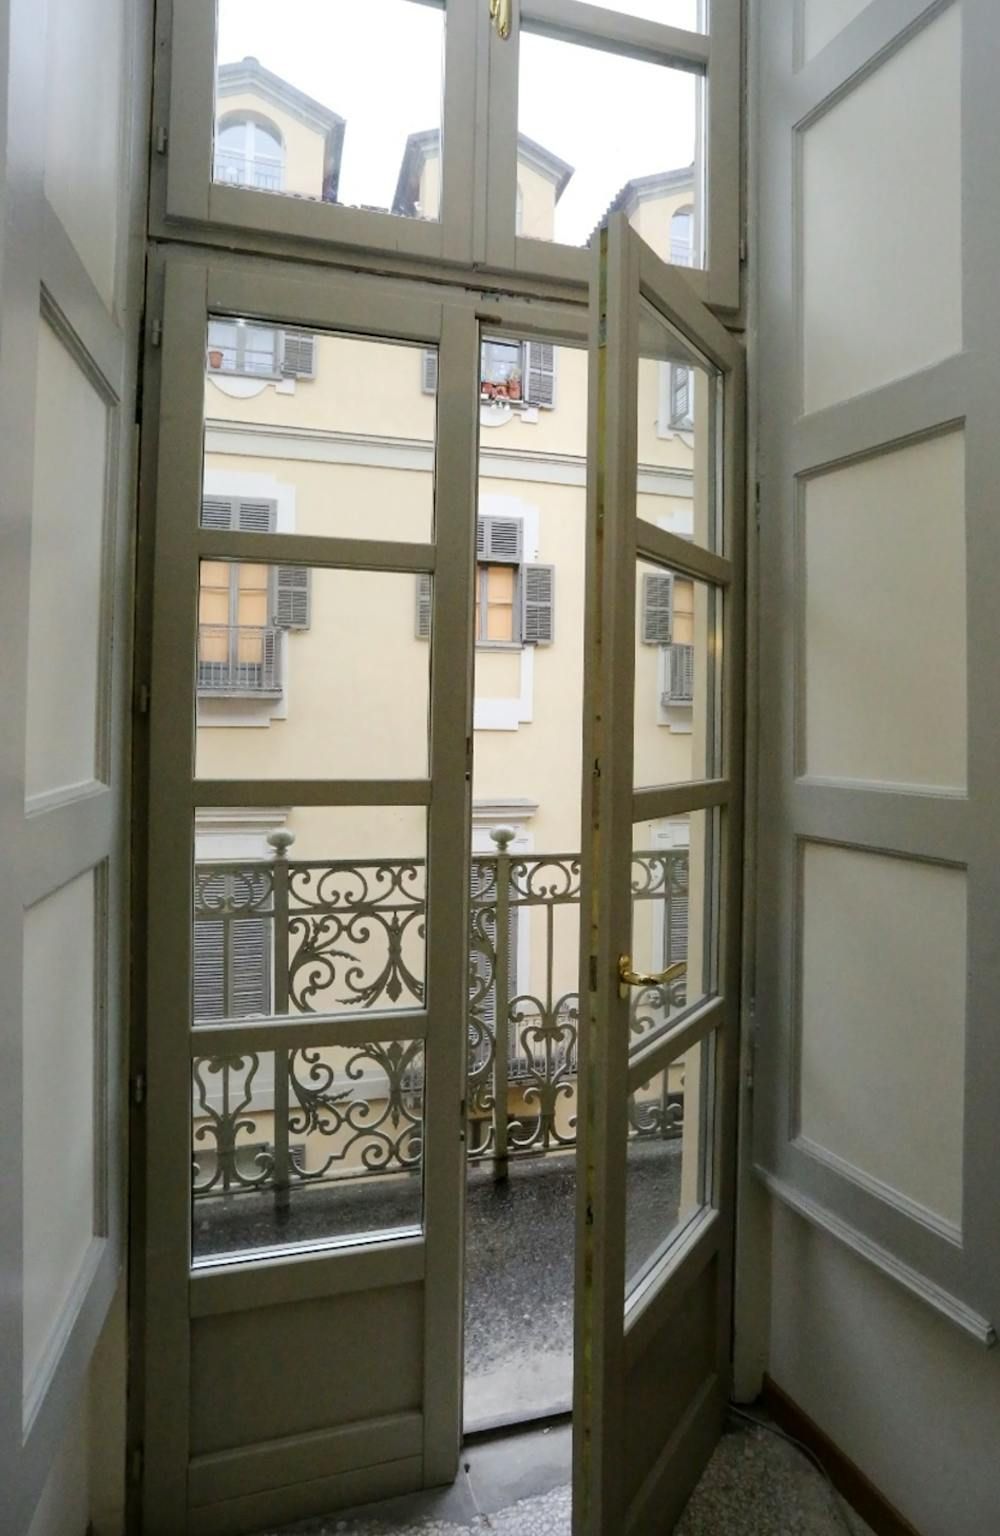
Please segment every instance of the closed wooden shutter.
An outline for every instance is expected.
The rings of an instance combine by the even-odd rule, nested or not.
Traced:
[[[416,605],[415,632],[418,639],[430,640],[431,629],[432,579],[429,573],[419,573],[416,579]]]
[[[279,628],[289,630],[304,630],[310,627],[311,593],[310,586],[310,568],[301,566],[283,566],[275,568],[274,599],[274,624]]]
[[[522,642],[530,644],[550,644],[554,637],[554,566],[549,564],[526,564],[522,572]]]
[[[644,644],[667,645],[671,642],[672,616],[673,579],[672,574],[648,572],[644,574],[643,589],[642,638]]]
[[[285,377],[310,378],[315,377],[315,361],[316,337],[306,332],[286,331],[283,336],[281,372]]]
[[[194,923],[193,966],[193,1014],[196,1021],[264,1015],[271,1013],[271,919],[267,916],[238,916],[223,910],[218,915],[196,916]],[[201,883],[202,902],[223,908],[235,899],[244,904],[247,899],[247,877],[221,872]],[[264,898],[266,876],[251,877],[251,900]]]
[[[424,393],[433,394],[437,392],[438,356],[436,349],[424,349],[422,353],[422,389]]]
[[[525,359],[524,378],[525,398],[528,403],[547,408],[554,407],[555,383],[555,348],[551,343],[532,341],[525,343]]]
[[[688,703],[693,701],[694,675],[694,646],[690,644],[675,643],[671,645],[669,656],[669,697],[672,703]]]
[[[674,364],[671,366],[670,383],[670,406],[671,426],[690,427],[692,423],[691,374],[689,368]]]
[[[686,960],[688,952],[689,924],[689,897],[688,880],[689,858],[688,850],[678,850],[668,857],[668,866],[665,920],[665,966],[680,960]]]
[[[522,556],[522,519],[494,516],[482,516],[477,521],[477,559],[483,563],[520,563]]]
[[[203,497],[201,511],[201,527],[215,530],[232,530],[246,532],[275,532],[277,516],[277,503],[274,499],[211,495]]]

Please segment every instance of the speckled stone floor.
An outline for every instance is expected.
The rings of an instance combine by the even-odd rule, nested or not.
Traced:
[[[263,1536],[435,1536],[570,1536],[571,1499],[567,1478],[571,1445],[569,1426],[477,1444],[465,1452],[461,1476],[452,1488],[299,1524]],[[735,1420],[719,1444],[673,1536],[873,1536],[868,1526],[840,1500],[822,1475],[801,1452],[772,1433]]]

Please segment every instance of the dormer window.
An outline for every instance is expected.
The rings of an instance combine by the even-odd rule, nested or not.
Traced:
[[[260,119],[248,117],[227,117],[217,126],[215,144],[214,181],[272,191],[282,191],[284,178],[284,148],[277,128]]]

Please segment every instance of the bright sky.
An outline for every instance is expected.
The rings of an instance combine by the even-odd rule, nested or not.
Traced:
[[[342,202],[390,206],[408,133],[440,126],[444,31],[444,11],[403,0],[219,0],[219,62],[232,62],[248,55],[347,119],[339,196]],[[519,129],[575,168],[557,211],[556,239],[582,245],[621,186],[631,178],[691,164],[695,151],[695,77],[650,64],[526,34],[522,38]],[[608,9],[694,27],[697,0],[605,0]]]

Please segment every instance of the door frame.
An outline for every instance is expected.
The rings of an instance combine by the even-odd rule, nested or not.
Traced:
[[[680,1511],[720,1431],[730,1382],[740,1029],[743,719],[745,390],[743,349],[697,299],[681,275],[658,260],[617,213],[592,251],[591,388],[588,451],[587,617],[582,846],[582,904],[590,919],[590,942],[581,946],[581,1046],[574,1409],[574,1531],[580,1536],[658,1529]],[[720,818],[717,885],[715,988],[651,1045],[630,1058],[627,1002],[620,995],[618,960],[630,947],[631,909],[629,875],[633,820],[715,808]],[[652,560],[723,591],[724,635],[719,777],[636,791],[632,777],[636,558]],[[722,433],[715,458],[715,499],[721,514],[721,555],[636,518],[636,434],[640,304],[649,302],[720,374]],[[625,1305],[625,1105],[635,1086],[701,1040],[713,1037],[714,1104],[709,1126],[713,1155],[701,1211],[685,1226],[649,1282]],[[714,1371],[633,1498],[625,1494],[627,1376],[630,1367],[659,1328],[664,1326],[714,1260],[717,1279]]]

